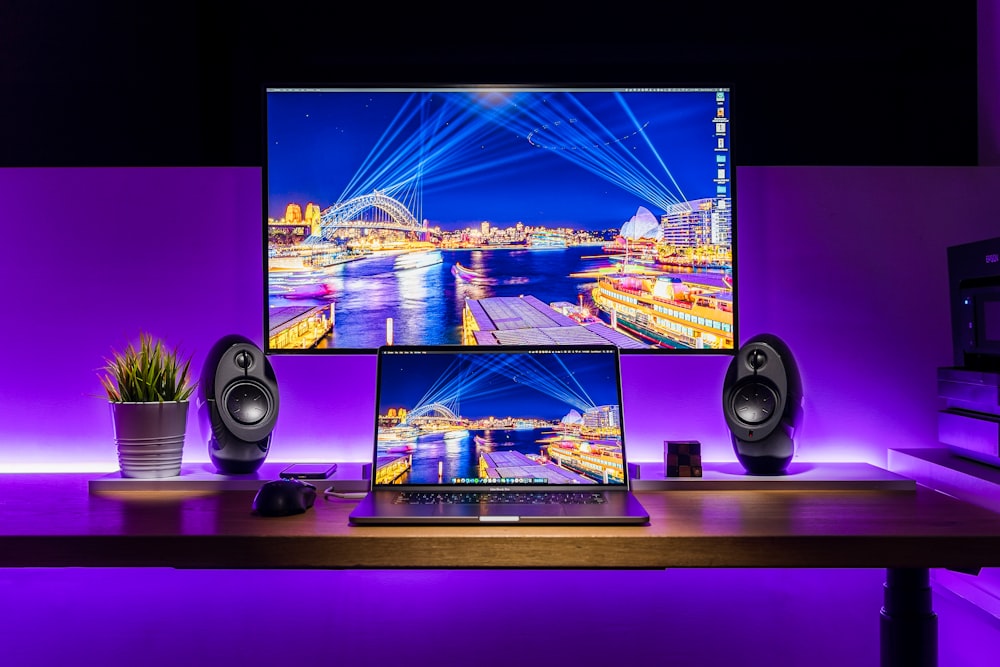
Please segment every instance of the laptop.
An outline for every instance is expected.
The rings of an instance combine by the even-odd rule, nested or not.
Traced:
[[[530,346],[382,346],[377,352],[375,429],[369,491],[349,516],[354,525],[446,524],[495,525],[528,524],[647,524],[650,516],[631,491],[623,419],[619,349],[614,345]]]

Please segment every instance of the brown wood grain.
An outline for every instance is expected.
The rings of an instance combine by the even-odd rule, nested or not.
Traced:
[[[279,518],[256,517],[250,513],[253,491],[194,492],[132,491],[88,493],[87,474],[4,474],[0,476],[0,567],[128,567],[330,569],[359,568],[544,568],[573,569],[700,567],[947,567],[955,569],[1000,566],[1000,514],[918,486],[916,491],[666,491],[637,493],[652,517],[648,526],[519,527],[515,526],[392,527],[351,527],[346,520],[354,501],[321,499],[304,515]]]

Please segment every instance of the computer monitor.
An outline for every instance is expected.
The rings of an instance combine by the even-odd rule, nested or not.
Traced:
[[[611,341],[625,353],[732,353],[737,340],[735,171],[733,166],[731,89],[726,86],[548,86],[528,85],[348,86],[265,86],[264,91],[264,341],[267,354],[373,353],[381,345],[575,344]]]

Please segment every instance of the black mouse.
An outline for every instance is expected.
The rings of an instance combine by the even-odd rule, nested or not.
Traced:
[[[314,485],[295,479],[282,479],[265,482],[260,488],[253,501],[253,513],[262,516],[286,516],[303,513],[313,506],[317,493]]]

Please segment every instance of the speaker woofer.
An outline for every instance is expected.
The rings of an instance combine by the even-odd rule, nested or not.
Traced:
[[[258,424],[267,417],[271,411],[271,400],[268,392],[258,384],[254,382],[240,382],[230,385],[224,393],[223,400],[226,411],[240,424],[250,426]]]
[[[779,399],[777,392],[768,384],[762,381],[749,381],[737,387],[732,393],[732,398],[730,408],[738,420],[749,427],[756,427],[767,423],[775,414]]]

